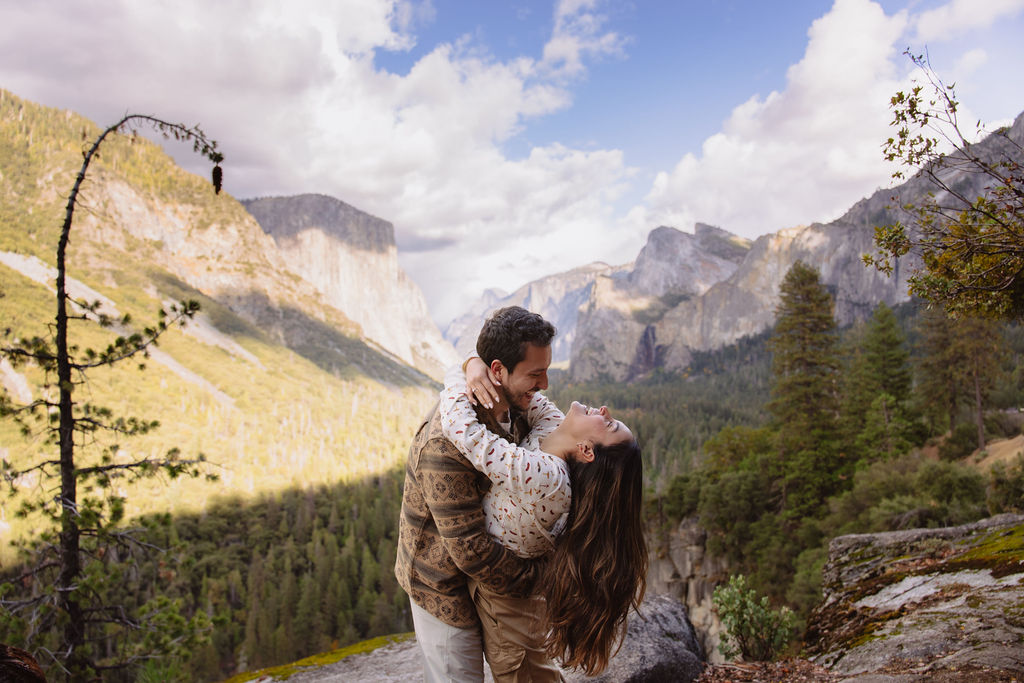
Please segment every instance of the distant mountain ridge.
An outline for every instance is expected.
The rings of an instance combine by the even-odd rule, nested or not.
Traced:
[[[855,204],[843,216],[829,223],[784,229],[758,238],[752,243],[721,229],[698,223],[691,234],[664,225],[651,231],[647,242],[633,263],[584,269],[546,277],[523,286],[516,293],[484,305],[480,303],[446,330],[446,337],[462,349],[465,338],[493,308],[514,303],[529,307],[538,300],[530,292],[559,290],[552,284],[571,280],[575,285],[560,298],[550,297],[531,309],[564,323],[558,326],[562,345],[554,356],[568,362],[571,381],[585,382],[603,379],[618,382],[637,380],[658,369],[680,371],[689,364],[693,351],[714,350],[773,326],[779,287],[788,270],[798,259],[820,270],[822,282],[834,294],[836,319],[841,325],[866,318],[880,301],[892,305],[908,300],[907,280],[917,263],[912,255],[896,261],[892,277],[864,265],[861,255],[875,252],[874,227],[904,219],[898,207],[908,203],[918,204],[936,189],[920,173],[898,187],[881,189]],[[970,197],[982,194],[988,181],[983,175],[950,169],[947,180]],[[972,147],[984,159],[1003,153],[999,139],[991,136]],[[1024,114],[1018,116],[1008,134],[1024,142]]]
[[[553,362],[567,364],[579,342],[577,335],[580,317],[595,294],[595,288],[607,287],[607,282],[614,282],[616,287],[643,301],[646,308],[660,312],[667,307],[665,301],[676,301],[700,294],[735,270],[749,248],[749,241],[713,226],[698,223],[692,235],[663,225],[651,232],[647,243],[633,264],[614,266],[597,262],[536,280],[505,296],[490,290],[465,314],[455,319],[445,330],[445,336],[463,355],[472,348],[483,320],[495,309],[511,305],[518,305],[541,314],[556,326],[558,333],[553,344]]]

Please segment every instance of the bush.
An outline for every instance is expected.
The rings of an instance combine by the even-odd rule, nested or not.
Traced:
[[[712,598],[713,603],[721,618],[725,631],[718,650],[729,660],[740,656],[747,661],[767,661],[775,659],[786,647],[795,634],[797,622],[795,614],[787,606],[777,610],[770,609],[767,596],[758,600],[756,592],[748,587],[746,576],[737,575],[730,578],[729,585],[715,588]]]
[[[990,413],[985,416],[984,421],[985,431],[989,438],[1013,438],[1021,433],[1021,413],[1014,411],[996,411]]]
[[[977,426],[972,423],[961,423],[955,427],[949,437],[945,439],[939,448],[939,455],[944,460],[956,460],[971,454],[977,447]]]
[[[988,510],[991,515],[1007,512],[1019,513],[1024,511],[1024,455],[1018,454],[1013,464],[996,463],[991,467],[988,489]]]

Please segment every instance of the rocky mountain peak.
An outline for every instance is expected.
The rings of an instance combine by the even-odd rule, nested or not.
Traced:
[[[289,197],[271,197],[240,200],[243,205],[256,219],[260,226],[279,243],[296,237],[305,230],[317,229],[356,249],[378,252],[385,252],[395,247],[394,227],[391,223],[364,212],[338,199],[323,194],[303,194]]]
[[[670,295],[687,296],[703,293],[713,284],[726,278],[735,270],[742,258],[742,253],[734,252],[729,259],[720,254],[729,254],[730,234],[709,226],[703,226],[699,234],[683,232],[672,227],[660,226],[649,233],[647,242],[636,259],[632,270],[624,280],[635,295],[660,296]]]

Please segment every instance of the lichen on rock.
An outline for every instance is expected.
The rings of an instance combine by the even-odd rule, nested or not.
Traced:
[[[813,660],[841,674],[891,673],[933,675],[937,672],[982,666],[1008,672],[1024,671],[1024,515],[1002,515],[959,527],[851,535],[833,539],[823,574],[823,601],[810,616],[806,637]]]

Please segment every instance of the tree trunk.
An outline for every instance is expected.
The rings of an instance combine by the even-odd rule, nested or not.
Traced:
[[[57,579],[58,607],[68,616],[63,630],[61,647],[69,680],[78,680],[88,676],[89,662],[83,650],[85,642],[85,616],[76,594],[78,580],[82,572],[80,550],[81,531],[78,522],[77,495],[77,475],[74,458],[74,429],[72,368],[68,345],[68,297],[66,289],[66,253],[78,194],[85,177],[90,162],[105,137],[116,128],[112,127],[103,132],[84,156],[83,163],[69,196],[56,254],[57,279],[56,349],[59,392],[59,421],[58,425],[61,489],[61,529],[59,547],[59,574]]]
[[[983,408],[980,371],[977,358],[973,364],[973,377],[975,393],[976,422],[977,428],[978,448],[982,450],[985,448],[985,437],[983,417]]]
[[[74,427],[71,366],[68,349],[68,330],[67,297],[65,281],[65,256],[74,198],[69,199],[68,211],[57,254],[57,282],[56,348],[58,371],[59,399],[59,437],[61,492],[60,570],[57,582],[59,608],[67,614],[68,620],[64,627],[62,649],[66,654],[66,665],[72,678],[82,673],[81,649],[85,641],[83,614],[75,592],[81,570],[80,555],[80,530],[78,525],[77,496],[77,482],[74,459]]]

